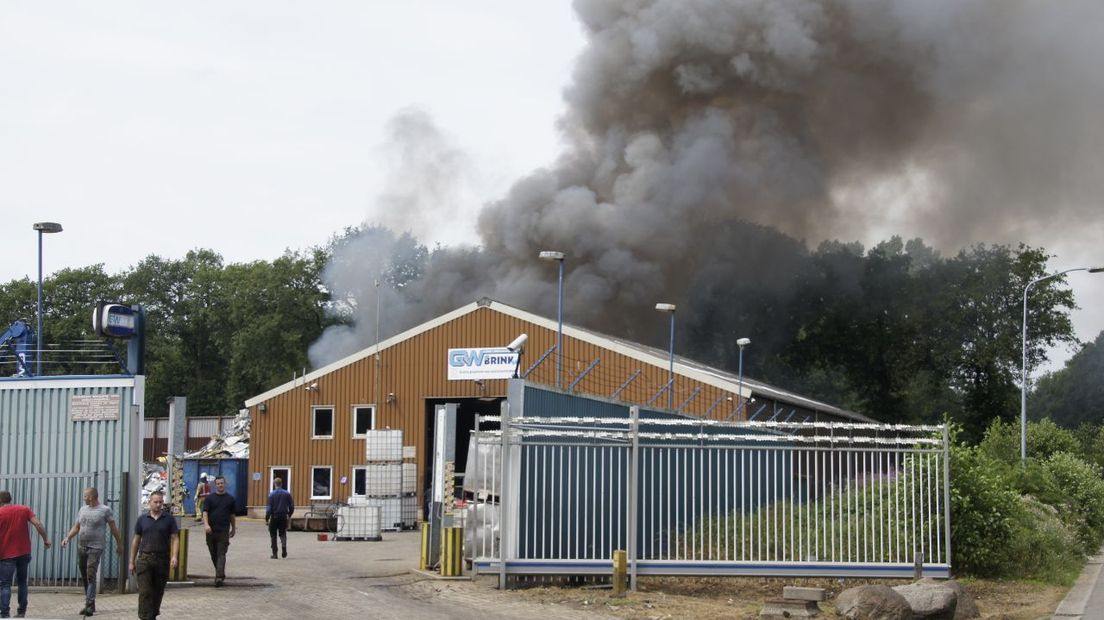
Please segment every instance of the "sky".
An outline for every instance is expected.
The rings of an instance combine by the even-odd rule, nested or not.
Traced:
[[[118,272],[151,254],[177,259],[196,247],[216,250],[228,263],[272,258],[323,243],[345,228],[366,222],[410,226],[423,244],[476,244],[476,218],[483,204],[500,200],[515,181],[555,162],[566,146],[558,124],[567,107],[563,98],[586,42],[582,27],[569,2],[332,1],[325,3],[250,0],[177,4],[138,2],[43,2],[11,0],[0,4],[0,209],[6,229],[6,260],[0,262],[0,281],[37,276],[35,221],[61,222],[65,232],[45,237],[44,272],[103,263],[107,272]],[[1056,253],[1054,270],[1104,263],[1098,244],[1104,225],[1098,215],[1032,236],[1030,221],[982,241],[1007,243],[1022,240]],[[866,183],[862,199],[842,200],[861,207],[838,222],[864,220],[868,246],[893,234],[917,236],[899,227],[893,204]],[[1073,314],[1077,336],[1092,340],[1104,327],[1104,275],[1071,274],[1068,280],[1082,307]],[[933,40],[947,29],[923,9],[948,5],[898,2],[893,5],[910,11],[916,39]],[[1000,31],[1039,33],[1039,41],[1012,42],[1034,75],[1042,75],[1027,60],[1055,40],[1031,18]],[[948,63],[962,71],[940,73],[930,86],[937,92],[978,81],[969,64]],[[442,192],[411,188],[404,172],[414,169],[421,185],[439,168]],[[421,220],[395,213],[427,197],[438,200]],[[1095,48],[1069,45],[1070,54],[1093,60],[1081,65],[1095,72]],[[884,187],[887,194],[902,194],[915,180],[906,177]],[[1013,101],[1021,80],[1011,73],[1002,94]],[[1099,80],[1088,79],[1088,102],[1099,99]],[[1084,111],[1057,104],[1053,118]],[[1051,351],[1055,364],[1069,358],[1068,350]],[[946,38],[963,46],[981,38]],[[606,18],[589,2],[594,23]],[[1053,89],[1060,104],[1063,82]]]
[[[15,2],[0,4],[0,204],[7,230],[6,259],[0,263],[0,280],[37,276],[37,236],[31,225],[39,221],[61,222],[64,232],[44,238],[44,272],[102,262],[110,273],[121,270],[150,254],[179,258],[193,248],[211,248],[230,262],[277,258],[286,248],[297,250],[320,244],[346,227],[381,219],[374,206],[391,188],[387,173],[396,166],[391,121],[413,111],[421,114],[465,162],[465,180],[448,222],[428,223],[420,232],[429,243],[473,243],[475,213],[483,203],[504,192],[512,180],[554,159],[560,147],[555,122],[563,107],[561,93],[584,38],[568,3],[473,2],[191,2],[181,5],[141,2]]]

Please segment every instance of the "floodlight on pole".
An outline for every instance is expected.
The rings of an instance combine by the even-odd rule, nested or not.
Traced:
[[[1104,266],[1074,268],[1040,277],[1030,281],[1024,288],[1023,301],[1022,345],[1021,412],[1021,461],[1026,461],[1027,413],[1028,370],[1027,357],[1027,326],[1028,316],[1027,305],[1029,292],[1034,285],[1040,282],[1061,276],[1065,274],[1077,271],[1086,271],[1090,273],[1097,273],[1104,272]]]
[[[565,253],[557,251],[540,251],[539,258],[543,260],[555,261],[559,263],[558,306],[558,324],[556,348],[556,387],[562,389],[562,349],[563,315],[563,295],[564,267]]]
[[[675,319],[676,305],[668,303],[657,303],[654,308],[660,312],[670,313],[670,332],[669,355],[669,370],[668,393],[668,409],[673,409],[674,375],[673,371],[674,357]]]
[[[743,356],[744,348],[751,344],[751,339],[744,337],[746,338],[739,338],[736,342],[739,348],[738,379],[738,394],[739,404],[738,411],[743,412],[745,400],[742,393],[743,375]]]
[[[36,368],[35,372],[36,376],[41,376],[41,369],[43,349],[43,318],[42,299],[43,277],[43,234],[56,233],[63,231],[61,224],[53,222],[40,222],[33,224],[33,229],[38,231],[38,272],[37,295],[37,313]]]

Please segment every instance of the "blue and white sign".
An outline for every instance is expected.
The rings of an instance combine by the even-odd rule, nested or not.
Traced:
[[[93,314],[93,329],[99,335],[108,337],[127,338],[134,336],[137,330],[137,324],[135,312],[131,307],[121,304],[99,304]]]
[[[516,370],[520,354],[509,348],[492,348],[448,349],[448,380],[454,380],[500,379],[512,378]]]

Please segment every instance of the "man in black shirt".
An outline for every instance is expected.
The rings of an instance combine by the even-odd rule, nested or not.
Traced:
[[[179,541],[178,528],[175,518],[163,512],[164,502],[163,494],[158,490],[150,494],[149,503],[149,512],[138,519],[130,548],[129,571],[136,576],[139,594],[138,613],[140,620],[155,620],[159,613],[170,569],[176,567]]]
[[[206,535],[206,542],[216,574],[214,583],[215,587],[221,587],[225,579],[225,561],[230,539],[235,535],[236,525],[236,501],[233,495],[226,492],[226,479],[220,475],[215,477],[215,492],[209,495],[203,503],[203,517]]]

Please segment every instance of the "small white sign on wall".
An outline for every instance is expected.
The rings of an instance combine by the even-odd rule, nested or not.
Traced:
[[[109,394],[72,395],[70,399],[69,413],[72,421],[95,421],[118,420],[121,403],[121,394]]]

